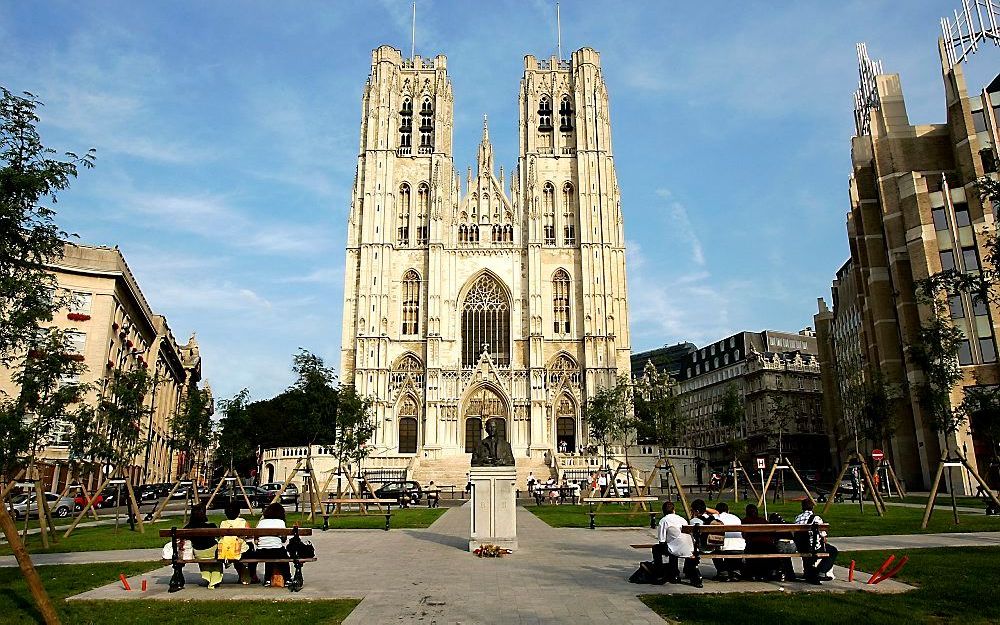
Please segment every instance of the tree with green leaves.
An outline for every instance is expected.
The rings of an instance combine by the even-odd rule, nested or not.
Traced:
[[[210,398],[208,391],[199,389],[196,384],[192,383],[186,387],[182,399],[169,421],[173,450],[183,452],[188,463],[186,470],[190,471],[190,462],[195,456],[204,453],[211,441],[212,428]]]
[[[735,383],[731,383],[726,386],[720,403],[720,407],[715,416],[718,423],[727,433],[727,446],[729,452],[735,462],[746,449],[746,441],[742,434],[745,417],[744,401],[739,389]]]
[[[146,400],[153,384],[153,378],[145,368],[137,367],[130,370],[118,369],[109,374],[106,385],[92,414],[94,422],[85,426],[88,431],[97,432],[92,444],[92,454],[101,461],[116,468],[122,468],[131,463],[144,444],[142,429],[152,411]]]
[[[792,425],[795,421],[795,413],[794,415],[795,404],[791,398],[783,394],[772,394],[768,396],[768,407],[770,418],[770,432],[777,436],[777,443],[779,460],[783,461],[784,457],[783,437],[785,433],[790,431]]]
[[[633,395],[634,411],[638,436],[647,440],[651,440],[662,449],[678,446],[684,431],[684,422],[679,407],[679,400],[677,394],[677,385],[667,372],[660,373],[648,362],[643,375],[635,380]]]
[[[55,328],[51,328],[46,331],[40,331],[38,339],[31,343],[21,367],[14,372],[11,379],[20,389],[14,405],[15,414],[25,425],[28,435],[26,454],[29,479],[33,478],[34,464],[38,453],[47,443],[54,430],[66,422],[75,404],[80,403],[87,388],[76,380],[86,370],[82,355],[74,353],[66,332]]]
[[[290,388],[291,412],[289,418],[294,422],[290,425],[298,431],[308,445],[335,443],[339,429],[338,417],[339,399],[336,385],[336,376],[332,368],[326,366],[322,358],[304,349],[300,349],[293,357],[293,370],[296,375],[296,379]]]
[[[245,474],[251,469],[256,467],[257,444],[250,431],[264,427],[265,423],[253,423],[250,418],[249,402],[250,394],[248,389],[244,388],[230,399],[224,399],[219,402],[219,407],[223,416],[220,422],[218,448],[215,455],[219,460],[224,462],[228,460],[238,472]],[[273,428],[275,423],[281,423],[275,420],[269,427]]]
[[[66,298],[56,295],[55,280],[45,266],[62,257],[64,241],[68,236],[54,222],[55,210],[49,205],[56,203],[58,193],[67,189],[80,168],[92,168],[95,158],[94,149],[81,156],[69,152],[57,159],[55,150],[44,146],[37,131],[38,118],[37,110],[43,105],[33,94],[16,95],[0,86],[0,364],[7,365],[24,352],[35,338],[40,324],[52,320],[54,312],[64,306]]]
[[[638,423],[633,402],[633,389],[628,379],[623,375],[617,379],[614,385],[599,389],[587,402],[584,408],[584,415],[587,420],[591,436],[601,444],[604,450],[604,466],[608,469],[608,446],[613,445],[621,445],[624,449],[626,467],[630,467],[628,455],[628,447],[637,430]]]
[[[959,348],[965,337],[961,330],[952,324],[943,303],[936,300],[933,304],[934,314],[920,329],[916,338],[908,348],[908,355],[924,376],[916,384],[918,400],[928,414],[931,427],[936,431],[945,434],[946,445],[950,454],[950,435],[958,431],[967,419],[965,413],[952,405],[951,391],[963,378],[958,359]]]
[[[340,467],[346,462],[357,466],[372,452],[369,442],[375,434],[376,426],[373,410],[374,402],[371,398],[358,394],[353,385],[340,386],[337,394],[336,413],[336,438],[332,445]],[[338,497],[342,491],[338,480]]]

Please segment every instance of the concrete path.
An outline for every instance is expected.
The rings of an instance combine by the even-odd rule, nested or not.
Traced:
[[[292,600],[355,597],[364,599],[346,623],[557,623],[663,623],[662,619],[635,598],[641,593],[666,594],[780,591],[840,591],[901,592],[909,587],[890,581],[873,587],[847,583],[845,569],[836,569],[838,580],[819,587],[800,583],[714,583],[707,579],[704,591],[686,585],[640,586],[626,582],[641,560],[651,559],[650,553],[631,549],[628,544],[652,542],[652,529],[589,530],[551,528],[522,507],[517,512],[519,551],[500,559],[479,559],[468,553],[469,507],[451,508],[427,530],[347,530],[318,532],[312,536],[320,561],[304,566],[305,588],[299,593],[235,584],[235,571],[227,569],[225,584],[213,591],[203,587],[196,567],[186,566],[187,588],[168,596],[169,566],[147,574],[148,592],[124,592],[118,582],[78,595],[72,599],[119,599],[142,598],[172,600],[224,599],[259,599]],[[710,560],[701,569],[708,578],[715,574]],[[130,581],[133,588],[140,588],[140,577]]]

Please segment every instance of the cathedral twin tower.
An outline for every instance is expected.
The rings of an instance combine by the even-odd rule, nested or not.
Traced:
[[[483,426],[491,419],[505,432],[520,466],[559,450],[578,451],[589,441],[583,408],[588,397],[630,370],[623,222],[611,145],[608,98],[597,52],[586,47],[573,53],[570,60],[526,58],[519,96],[519,157],[509,180],[497,173],[485,118],[475,174],[469,171],[463,188],[453,160],[453,94],[445,57],[406,59],[395,49],[385,45],[373,51],[371,73],[363,94],[360,147],[348,227],[341,371],[345,381],[376,400],[377,427],[370,464],[387,466],[413,456],[426,465],[449,458],[460,463],[482,437]]]

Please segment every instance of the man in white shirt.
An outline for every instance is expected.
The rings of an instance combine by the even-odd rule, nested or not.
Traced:
[[[716,558],[712,560],[717,570],[716,581],[738,581],[742,575],[742,560],[732,558],[726,559]],[[719,553],[736,554],[742,554],[746,548],[746,542],[739,531],[725,532],[724,543]],[[742,525],[740,518],[729,512],[728,506],[724,501],[716,505],[716,518],[725,525]]]
[[[824,581],[832,581],[834,577],[831,570],[834,565],[838,552],[837,548],[827,542],[827,531],[821,530],[807,536],[813,540],[812,544],[797,544],[797,548],[802,552],[811,551],[824,552],[829,555],[824,558],[803,557],[803,565],[806,581],[817,585]],[[823,519],[814,513],[814,502],[807,498],[801,501],[802,512],[795,519],[795,523],[804,525],[823,524]]]
[[[598,484],[600,491],[600,496],[604,498],[607,494],[608,488],[608,478],[604,471],[599,472]]]
[[[682,527],[689,524],[682,516],[676,514],[674,503],[670,501],[665,501],[662,506],[663,516],[659,522],[657,532],[658,542],[652,549],[655,564],[658,571],[663,570],[663,555],[667,554],[669,563],[666,570],[667,580],[672,583],[679,583],[679,576],[677,566],[678,558],[685,558],[684,573],[694,587],[701,588],[703,583],[696,561],[693,557],[693,544],[691,536],[682,532]]]

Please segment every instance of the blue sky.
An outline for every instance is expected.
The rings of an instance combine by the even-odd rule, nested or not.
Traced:
[[[290,354],[304,346],[339,366],[345,228],[358,142],[360,99],[373,48],[385,42],[409,51],[410,2],[375,2],[8,2],[0,5],[0,85],[37,94],[44,101],[42,137],[59,150],[98,148],[98,167],[83,174],[58,203],[60,225],[87,243],[120,246],[155,309],[165,315],[180,341],[197,330],[204,358],[204,374],[220,398],[248,387],[255,398],[269,397],[290,384]],[[937,123],[945,117],[937,44],[940,17],[959,5],[957,0],[836,2],[600,2],[562,1],[563,53],[586,45],[599,49],[610,94],[614,148],[625,213],[633,349],[639,350],[687,339],[700,345],[739,330],[798,329],[811,324],[818,296],[827,296],[834,272],[849,255],[844,226],[853,124],[851,96],[857,81],[854,43],[865,40],[888,72],[900,72],[911,122]],[[418,0],[417,50],[423,57],[446,53],[455,93],[455,158],[459,171],[473,164],[484,112],[489,115],[498,164],[509,170],[516,160],[517,90],[525,53],[547,58],[555,49],[554,3],[546,1],[473,2]],[[1000,52],[990,45],[965,65],[969,87],[976,92],[1000,69]]]

